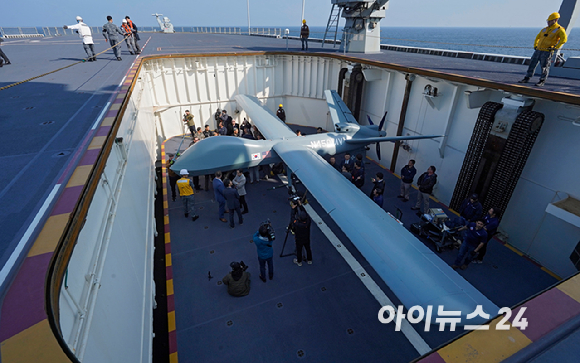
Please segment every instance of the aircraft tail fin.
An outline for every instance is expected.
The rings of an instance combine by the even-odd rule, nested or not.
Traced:
[[[349,109],[341,98],[335,90],[327,90],[324,92],[326,98],[333,124],[336,125],[336,124],[353,123],[358,125],[357,121]]]

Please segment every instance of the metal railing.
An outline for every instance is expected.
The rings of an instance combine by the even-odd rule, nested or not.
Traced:
[[[42,37],[45,35],[38,33],[38,28],[30,27],[2,27],[0,30],[0,35],[4,38],[25,38],[38,37]]]

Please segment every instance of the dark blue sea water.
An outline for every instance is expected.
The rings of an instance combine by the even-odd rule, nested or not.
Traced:
[[[381,27],[381,44],[403,45],[417,47],[456,50],[484,53],[503,54],[521,56],[532,56],[534,39],[541,28],[451,28],[431,27],[427,28],[403,27]],[[580,56],[580,30],[573,29],[562,51],[567,56]],[[311,37],[323,38],[325,27],[310,27]],[[288,27],[291,36],[299,36],[299,27]],[[337,39],[341,38],[340,27]],[[577,51],[571,51],[566,49],[577,49]]]

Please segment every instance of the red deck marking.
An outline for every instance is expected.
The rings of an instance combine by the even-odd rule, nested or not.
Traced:
[[[434,352],[419,360],[418,362],[425,363],[445,363],[445,360],[436,352]]]
[[[4,341],[9,338],[40,322],[46,318],[44,307],[44,299],[45,293],[44,289],[45,275],[51,258],[53,253],[45,253],[45,254],[29,257],[25,259],[4,300],[1,313],[2,319],[2,323],[0,326],[0,341]]]
[[[167,185],[166,181],[167,177],[167,169],[165,153],[165,142],[163,142],[161,146],[162,164],[162,174],[163,186],[164,202],[167,202]],[[176,327],[175,330],[170,330],[168,335],[169,345],[169,351],[170,357],[174,355],[172,362],[177,362],[177,344]],[[175,317],[175,305],[174,294],[167,293],[167,312],[169,317],[173,311],[173,320]],[[173,279],[173,275],[172,264],[170,266],[166,266],[166,281],[169,281]],[[169,239],[170,231],[169,220],[168,217],[164,219],[164,230],[166,234],[166,238]],[[165,252],[168,256],[165,258],[171,258],[171,244],[169,240],[165,240]],[[167,203],[164,203],[164,217],[169,215]]]
[[[521,305],[527,309],[522,316],[527,319],[528,325],[526,329],[521,332],[531,340],[536,341],[550,332],[566,321],[580,314],[580,303],[569,296],[557,288],[553,288]],[[513,310],[510,321],[514,319],[521,307]]]
[[[63,192],[57,201],[50,215],[55,215],[67,213],[71,213],[74,209],[77,202],[84,186],[85,185],[76,186],[65,188]]]

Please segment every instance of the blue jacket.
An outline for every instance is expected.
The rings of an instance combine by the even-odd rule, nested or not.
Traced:
[[[412,183],[416,174],[417,170],[413,167],[409,168],[408,164],[401,169],[401,177],[403,182],[406,183]]]
[[[224,195],[223,193],[225,189],[225,187],[221,179],[215,178],[214,179],[212,183],[214,191],[214,196],[216,200],[220,203],[224,203],[225,201]]]
[[[259,233],[260,232],[256,232],[253,237],[253,241],[257,248],[258,256],[261,259],[268,259],[273,257],[273,253],[272,242],[274,241],[268,241],[267,237],[261,237]]]

